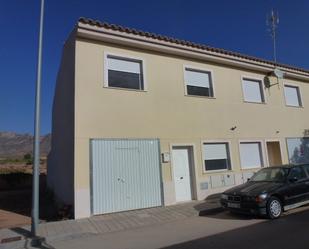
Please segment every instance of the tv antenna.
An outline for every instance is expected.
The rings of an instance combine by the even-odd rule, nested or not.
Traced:
[[[277,62],[276,43],[276,32],[278,27],[279,21],[279,15],[277,11],[276,14],[274,10],[272,10],[270,15],[267,16],[267,25],[269,28],[270,34],[272,38],[273,42],[273,59],[276,64]]]
[[[271,87],[275,85],[278,85],[279,88],[279,79],[282,79],[284,76],[284,72],[280,70],[277,66],[277,60],[276,41],[276,34],[279,22],[279,14],[273,10],[272,10],[270,14],[271,15],[267,15],[266,23],[269,28],[268,30],[270,33],[271,37],[273,41],[273,60],[275,65],[273,66],[275,67],[273,71],[268,74],[264,79],[264,83],[265,87],[269,89]],[[275,76],[277,79],[277,83],[273,84],[271,84],[270,76]]]

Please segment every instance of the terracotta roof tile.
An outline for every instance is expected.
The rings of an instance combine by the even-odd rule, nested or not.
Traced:
[[[228,55],[240,58],[258,62],[289,69],[305,73],[309,73],[309,70],[288,65],[279,63],[275,63],[275,62],[259,58],[252,56],[246,55],[236,52],[229,51],[224,49],[211,47],[203,44],[198,44],[193,42],[187,41],[165,36],[158,34],[148,32],[134,29],[114,24],[110,24],[105,22],[101,22],[97,20],[93,20],[82,16],[79,20],[80,23],[92,25],[92,26],[103,27],[106,29],[111,29],[117,31],[146,37],[150,37],[154,39],[166,41],[171,43],[180,44],[186,46],[217,53]]]

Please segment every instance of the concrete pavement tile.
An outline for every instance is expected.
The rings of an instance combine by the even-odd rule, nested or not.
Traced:
[[[194,207],[202,202],[192,202],[190,203],[165,207],[158,207],[140,210],[134,210],[126,212],[95,216],[87,219],[75,220],[70,220],[40,224],[40,230],[43,236],[51,240],[56,239],[76,238],[83,236],[94,234],[108,234],[112,232],[124,231],[157,225],[164,225],[164,223],[169,223],[175,221],[179,221],[199,215],[199,211]],[[0,231],[0,237],[5,234],[2,228]]]
[[[111,230],[104,221],[98,221],[90,220],[90,223],[94,226],[98,233],[106,233],[111,231]]]
[[[94,226],[90,221],[89,219],[85,219],[85,221],[84,219],[82,223],[81,221],[82,227],[83,232],[95,233],[99,233],[98,232]]]

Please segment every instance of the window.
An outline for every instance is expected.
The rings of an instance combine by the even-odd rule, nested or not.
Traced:
[[[244,78],[242,81],[243,88],[244,100],[248,102],[260,103],[264,103],[265,101],[264,94],[262,86],[262,82],[259,80],[255,80]]]
[[[240,155],[241,165],[242,169],[249,169],[254,168],[263,167],[263,161],[261,143],[259,142],[241,142],[240,145]]]
[[[108,55],[106,60],[107,66],[107,86],[112,87],[124,88],[131,89],[144,90],[143,74],[142,65],[142,61],[140,60],[130,59],[119,57]]]
[[[203,147],[204,153],[204,157],[205,169],[206,171],[217,170],[230,170],[231,168],[230,156],[228,143],[204,143]]]
[[[303,168],[301,167],[294,167],[296,168],[292,168],[290,173],[289,176],[290,180],[292,178],[297,178],[297,180],[299,180],[307,178],[307,176]]]
[[[188,95],[212,97],[214,96],[213,86],[212,82],[211,73],[206,71],[199,70],[187,68],[185,68],[185,77],[186,91]]]
[[[286,105],[291,106],[298,107],[302,106],[302,105],[299,88],[300,87],[294,86],[285,85],[284,87],[284,91],[285,97]]]
[[[306,170],[308,177],[309,175],[309,165],[304,165],[304,169]]]
[[[289,163],[294,164],[308,164],[309,162],[309,139],[308,137],[305,137],[301,138],[287,138],[287,144],[289,160]]]

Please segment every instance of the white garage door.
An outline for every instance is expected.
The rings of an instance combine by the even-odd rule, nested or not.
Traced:
[[[154,139],[141,139],[131,140],[112,139],[108,140],[104,139],[95,139],[91,141],[92,173],[91,171],[92,197],[92,215],[116,212],[128,210],[152,207],[162,205],[161,196],[161,177],[160,168],[159,145],[159,141]]]

